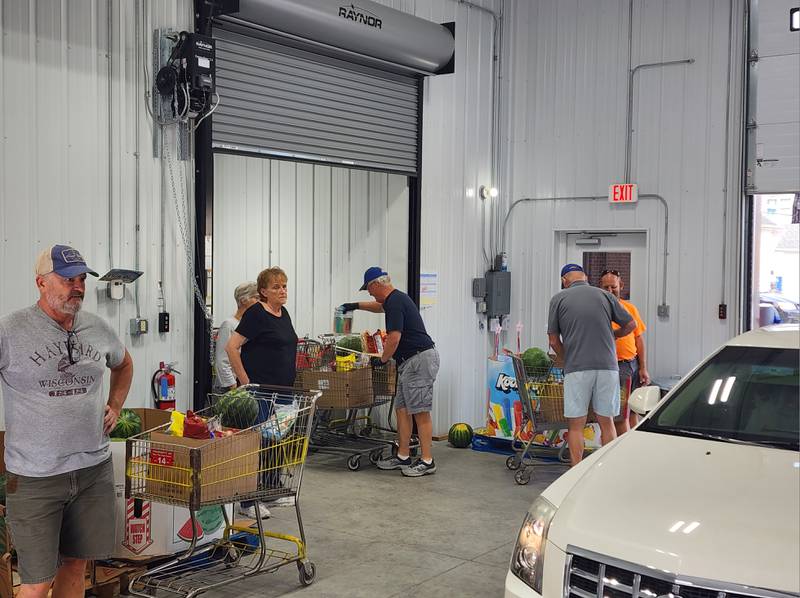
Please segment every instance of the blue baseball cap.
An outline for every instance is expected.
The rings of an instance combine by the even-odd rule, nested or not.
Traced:
[[[363,283],[359,290],[363,291],[367,289],[368,284],[382,276],[386,276],[388,274],[380,266],[374,266],[369,268],[364,272]]]
[[[44,275],[53,272],[65,278],[72,278],[84,274],[90,274],[97,277],[97,273],[89,268],[79,251],[69,246],[63,245],[54,245],[40,253],[36,262],[35,273],[38,275]]]
[[[561,270],[560,276],[563,277],[570,272],[585,272],[582,266],[574,263],[570,263],[563,266]]]

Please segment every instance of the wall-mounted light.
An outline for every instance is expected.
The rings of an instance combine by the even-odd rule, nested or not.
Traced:
[[[479,190],[479,194],[481,199],[485,200],[491,198],[496,198],[499,194],[498,188],[493,187],[489,187],[482,185]]]
[[[97,280],[104,281],[109,283],[107,291],[109,298],[119,301],[123,299],[124,295],[124,285],[132,283],[138,279],[144,273],[139,271],[123,269],[113,269]]]

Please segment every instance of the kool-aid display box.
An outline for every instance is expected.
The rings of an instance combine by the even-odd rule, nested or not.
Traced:
[[[495,358],[489,358],[487,368],[487,384],[488,404],[487,427],[491,436],[510,439],[522,425],[522,407],[517,389],[517,382],[510,356],[500,355]]]
[[[517,391],[518,385],[511,358],[505,354],[487,359],[487,416],[486,435],[498,438],[510,439],[516,436],[521,442],[527,442],[534,433],[530,423],[523,424],[523,413],[519,395]],[[535,434],[533,442],[544,447],[559,448],[566,442],[566,429],[541,431]],[[585,446],[599,449],[600,443],[599,427],[594,423],[588,423],[584,430]],[[530,389],[534,394],[536,389]]]

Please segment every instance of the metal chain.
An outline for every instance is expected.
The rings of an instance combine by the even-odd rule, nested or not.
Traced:
[[[185,214],[188,219],[188,206],[186,202],[185,185],[181,180],[180,191],[178,195],[178,187],[175,182],[172,155],[169,141],[162,135],[164,158],[167,163],[172,194],[176,213],[176,217],[185,255],[187,269],[196,300],[204,315],[209,330],[210,332],[212,319],[195,276],[195,267],[192,246],[189,241],[188,224],[184,219]],[[176,142],[179,133],[176,128]]]

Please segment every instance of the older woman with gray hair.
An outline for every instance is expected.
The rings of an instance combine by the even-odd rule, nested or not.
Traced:
[[[249,281],[239,284],[234,291],[234,296],[237,306],[237,310],[234,315],[226,319],[219,327],[215,349],[215,367],[216,373],[214,381],[214,390],[219,391],[225,391],[236,386],[236,378],[226,351],[226,346],[232,334],[236,329],[244,313],[249,307],[258,302],[258,292],[256,283]]]

